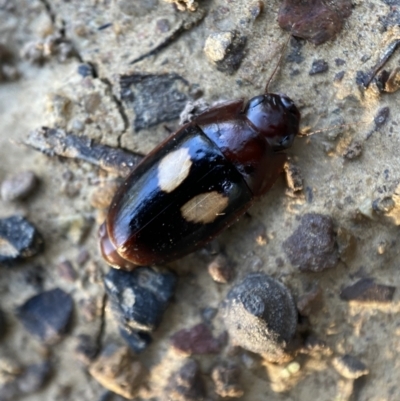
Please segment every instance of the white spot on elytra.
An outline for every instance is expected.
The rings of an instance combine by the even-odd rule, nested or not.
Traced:
[[[169,193],[171,192],[181,184],[189,174],[192,163],[189,152],[189,148],[181,148],[177,150],[170,153],[162,159],[158,167],[158,182],[160,187],[162,191]]]
[[[222,194],[221,194],[216,191],[213,191],[208,193],[204,193],[196,196],[182,206],[181,211],[183,217],[188,221],[195,223],[201,223],[205,224],[213,222],[221,213],[227,206],[229,202],[228,198]]]

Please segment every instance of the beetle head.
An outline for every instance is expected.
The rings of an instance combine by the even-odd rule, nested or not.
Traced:
[[[279,151],[289,148],[292,144],[295,137],[299,133],[300,113],[292,100],[284,95],[267,93],[253,98],[249,102],[244,112],[248,120],[258,133],[264,136],[274,151]]]

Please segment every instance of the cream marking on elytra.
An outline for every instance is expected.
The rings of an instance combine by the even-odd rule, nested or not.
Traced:
[[[187,221],[195,223],[201,223],[205,224],[213,222],[221,213],[227,206],[229,202],[229,199],[216,191],[213,191],[208,193],[204,193],[196,196],[190,200],[181,207],[181,211],[182,215]]]
[[[162,191],[169,193],[178,187],[187,177],[189,173],[192,163],[189,152],[189,148],[181,148],[177,150],[170,153],[163,158],[160,163],[158,167],[158,182],[160,187]]]

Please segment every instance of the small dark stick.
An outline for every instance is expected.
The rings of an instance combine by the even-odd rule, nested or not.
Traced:
[[[389,43],[389,44],[385,51],[381,57],[372,69],[367,80],[364,84],[364,87],[367,88],[372,81],[376,75],[383,67],[388,61],[389,59],[393,54],[399,45],[400,43],[400,39],[396,39]]]

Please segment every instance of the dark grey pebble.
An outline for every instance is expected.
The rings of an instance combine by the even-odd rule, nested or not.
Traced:
[[[324,60],[322,59],[318,59],[320,60],[314,60],[312,64],[311,68],[309,72],[309,75],[314,75],[323,73],[327,71],[328,71],[329,67],[328,63]]]
[[[378,284],[371,278],[363,278],[358,281],[354,284],[343,289],[340,295],[340,299],[347,301],[354,301],[362,303],[374,302],[379,303],[389,303],[392,301],[396,287]]]
[[[152,338],[149,333],[140,331],[136,331],[126,326],[120,328],[120,336],[124,339],[131,350],[138,354],[144,351],[152,342]]]
[[[74,350],[74,355],[76,359],[80,362],[86,367],[90,365],[95,359],[99,351],[99,344],[97,344],[96,340],[90,336],[85,334],[80,334],[77,338],[77,342],[76,346]]]
[[[23,324],[29,333],[33,335],[43,342],[48,343],[53,343],[59,341],[67,332],[72,315],[73,309],[73,301],[71,296],[60,289],[58,288],[52,290],[40,293],[27,300],[24,304],[17,308],[16,314],[18,318]]]
[[[42,237],[34,225],[33,225],[22,216],[15,215],[7,218],[0,219],[0,265],[10,266],[24,259],[35,255],[43,250],[43,241]]]
[[[340,66],[342,66],[346,64],[346,61],[340,58],[337,58],[333,61],[335,61],[335,65],[339,67]]]
[[[94,70],[92,65],[88,64],[80,64],[78,67],[78,74],[82,76],[83,77],[92,77],[95,75]]]
[[[302,217],[300,225],[293,233],[283,244],[283,249],[285,253],[294,267],[298,267],[302,271],[307,271],[318,272],[326,269],[335,267],[339,259],[338,250],[335,233],[333,227],[333,221],[329,216],[312,213],[308,213]]]
[[[348,160],[352,160],[357,158],[361,155],[362,151],[362,143],[358,141],[354,141],[347,147],[343,154],[344,158]]]
[[[105,289],[110,299],[111,305],[119,321],[120,327],[127,327],[139,331],[151,331],[155,329],[161,321],[164,312],[167,307],[170,300],[173,295],[177,279],[175,274],[167,270],[163,271],[155,270],[148,267],[140,267],[130,272],[115,269],[111,269],[104,279]]]
[[[164,391],[165,393],[165,399],[172,401],[202,401],[206,399],[206,389],[201,373],[198,362],[189,358],[178,371],[172,374],[168,381],[168,384]]]
[[[378,112],[374,118],[374,121],[376,129],[377,129],[384,125],[389,117],[390,111],[389,107],[383,107],[378,110]]]
[[[189,98],[189,83],[179,75],[174,73],[166,74],[152,74],[137,73],[129,75],[124,75],[120,77],[121,98],[126,108],[134,110],[136,116],[133,123],[133,127],[136,132],[156,125],[160,123],[177,119],[184,108]]]
[[[336,73],[334,77],[334,82],[341,82],[344,77],[345,73],[345,71],[341,71],[337,73]]]
[[[362,87],[365,87],[369,79],[369,74],[364,72],[360,70],[356,72],[356,79],[355,77],[356,84]]]
[[[286,359],[286,350],[296,332],[298,317],[296,306],[289,290],[285,285],[264,273],[253,273],[246,276],[244,280],[232,288],[228,294],[223,306],[223,317],[227,330],[232,342],[247,350],[260,354],[268,360],[277,362]]]
[[[356,379],[369,373],[369,371],[366,365],[355,357],[347,354],[346,355],[339,357],[334,358],[333,363],[334,368],[344,377],[350,379]]]

